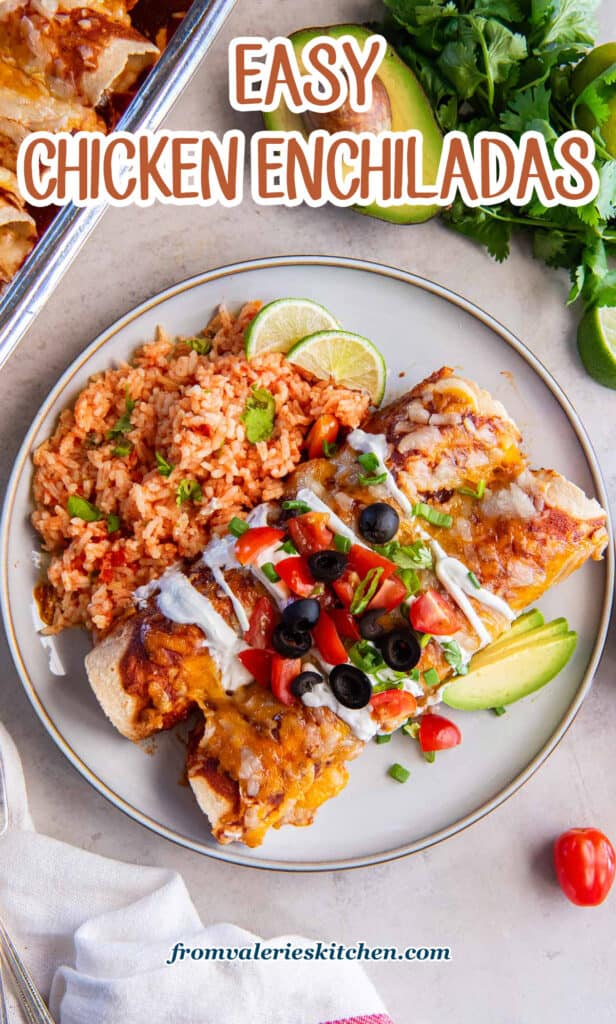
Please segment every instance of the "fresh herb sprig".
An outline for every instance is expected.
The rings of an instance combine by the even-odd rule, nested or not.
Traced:
[[[610,268],[610,256],[616,256],[616,154],[610,151],[601,133],[616,99],[616,63],[594,78],[578,96],[573,81],[573,68],[593,44],[596,31],[594,15],[599,0],[383,0],[389,12],[383,29],[421,82],[443,131],[462,130],[472,139],[480,131],[502,131],[517,141],[528,130],[541,132],[551,153],[560,134],[575,128],[587,128],[588,122],[580,123],[580,111],[594,119],[595,163],[601,185],[596,199],[582,207],[544,207],[536,197],[523,209],[507,204],[469,208],[459,197],[442,216],[446,225],[483,245],[498,262],[508,258],[513,232],[522,231],[531,235],[534,255],[551,267],[568,269],[571,277],[569,304],[581,298],[586,309],[596,306],[616,306],[616,270]]]

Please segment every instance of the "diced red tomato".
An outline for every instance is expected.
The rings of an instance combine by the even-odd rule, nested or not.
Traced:
[[[374,568],[382,568],[383,572],[381,578],[383,581],[387,579],[396,571],[397,567],[395,563],[372,550],[358,545],[353,545],[350,550],[348,557],[348,566],[358,574],[361,579],[364,579],[368,572]]]
[[[288,521],[288,530],[291,537],[300,554],[306,556],[315,552],[326,549],[333,543],[333,533],[328,527],[329,517],[327,513],[315,512],[309,512],[296,517]]]
[[[431,589],[421,594],[410,607],[409,616],[413,628],[419,632],[427,633],[438,636],[454,633],[460,628],[461,624],[458,614],[446,598],[435,590]]]
[[[238,653],[238,658],[244,666],[251,674],[256,681],[264,686],[270,686],[273,653],[269,650],[249,648]]]
[[[296,699],[291,690],[291,685],[294,680],[301,672],[301,659],[289,659],[275,653],[272,655],[271,670],[271,686],[273,694],[284,704],[289,705],[295,702]]]
[[[398,727],[416,711],[416,700],[413,695],[403,690],[392,689],[373,694],[370,703],[372,717],[376,719],[381,727],[390,731]]]
[[[343,574],[336,580],[332,584],[332,588],[343,605],[348,609],[352,602],[355,591],[360,582],[359,574],[347,567]]]
[[[612,885],[616,870],[616,854],[614,848],[606,835],[597,829],[587,827],[571,829],[561,835],[554,844],[554,861],[558,880],[565,894],[571,902],[579,906],[597,906],[604,901]]]
[[[350,640],[357,641],[361,639],[361,634],[355,617],[348,610],[335,608],[329,610],[329,614],[340,636]]]
[[[333,444],[337,438],[340,424],[336,417],[330,414],[322,414],[316,420],[308,435],[307,441],[308,455],[309,459],[321,458],[324,454],[323,443]]]
[[[249,619],[249,628],[244,638],[250,647],[264,649],[270,647],[272,635],[277,619],[277,613],[271,601],[265,596],[261,596],[257,601]]]
[[[307,561],[301,556],[292,556],[276,563],[276,570],[278,574],[294,594],[300,597],[309,597],[312,593],[316,583],[311,573]]]
[[[317,623],[312,630],[312,634],[319,652],[326,662],[333,665],[344,663],[348,661],[347,653],[333,620],[327,612],[322,609]]]
[[[266,526],[264,527],[254,527],[249,529],[238,538],[235,545],[235,552],[237,560],[243,565],[250,565],[256,563],[261,552],[272,545],[277,541],[282,541],[284,534],[284,530]]]
[[[442,716],[434,714],[426,714],[421,719],[419,734],[419,742],[423,752],[432,752],[451,748],[460,744],[463,737],[457,725]]]
[[[398,575],[385,580],[368,606],[368,610],[377,609],[382,609],[386,611],[391,611],[399,606],[407,594],[406,587]]]

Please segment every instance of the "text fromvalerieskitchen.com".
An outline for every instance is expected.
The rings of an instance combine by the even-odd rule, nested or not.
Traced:
[[[364,206],[377,202],[382,208],[406,205],[449,206],[459,194],[467,206],[492,205],[507,201],[525,207],[535,195],[543,206],[581,206],[597,196],[600,181],[593,165],[595,146],[589,134],[576,130],[565,132],[554,144],[552,156],[540,131],[526,131],[517,142],[498,132],[479,132],[471,143],[464,132],[452,131],[444,137],[438,166],[426,174],[423,134],[419,131],[361,131],[316,129],[314,119],[345,106],[360,114],[372,108],[374,79],[386,52],[385,38],[372,34],[362,44],[352,36],[318,36],[304,47],[301,69],[289,39],[235,38],[229,46],[229,98],[234,109],[267,113],[280,107],[294,115],[298,130],[255,132],[250,142],[250,185],[253,201],[259,205]],[[105,201],[117,206],[159,203],[236,206],[242,202],[247,148],[244,132],[233,129],[220,138],[211,131],[122,132],[32,133],[21,143],[16,170],[22,195],[34,206],[63,205],[72,202],[82,206]]]
[[[250,945],[240,946],[190,947],[179,941],[170,950],[166,963],[171,965],[184,961],[321,961],[395,961],[439,962],[452,960],[451,947],[418,946],[398,947],[369,946],[360,941],[350,946],[334,942],[318,942],[307,945],[294,944],[290,942],[276,946],[258,941]]]

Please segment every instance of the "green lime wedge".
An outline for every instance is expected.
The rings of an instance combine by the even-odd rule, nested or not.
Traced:
[[[379,406],[384,394],[386,382],[386,364],[381,354],[371,341],[360,335],[340,330],[322,330],[311,335],[298,342],[287,354],[288,360],[320,379],[326,380],[331,379],[336,383],[357,390],[363,390],[369,393],[373,405]]]
[[[616,307],[595,307],[585,314],[578,329],[578,347],[583,364],[590,375],[601,384],[616,390]]]
[[[340,324],[326,308],[309,299],[286,298],[273,301],[263,307],[247,328],[245,335],[245,350],[249,359],[263,352],[287,352],[301,339],[318,331],[340,328]]]

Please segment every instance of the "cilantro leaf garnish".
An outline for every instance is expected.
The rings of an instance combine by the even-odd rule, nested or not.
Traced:
[[[131,428],[131,415],[135,407],[135,402],[130,396],[128,389],[126,387],[125,398],[125,410],[122,416],[117,420],[115,424],[107,433],[107,439],[112,440],[128,433]]]
[[[174,466],[165,459],[160,452],[156,451],[155,456],[157,468],[159,472],[163,477],[168,478],[172,473]]]
[[[246,430],[246,438],[251,443],[256,443],[267,440],[271,437],[274,430],[276,406],[274,396],[266,389],[255,386],[247,400],[242,417]]]

